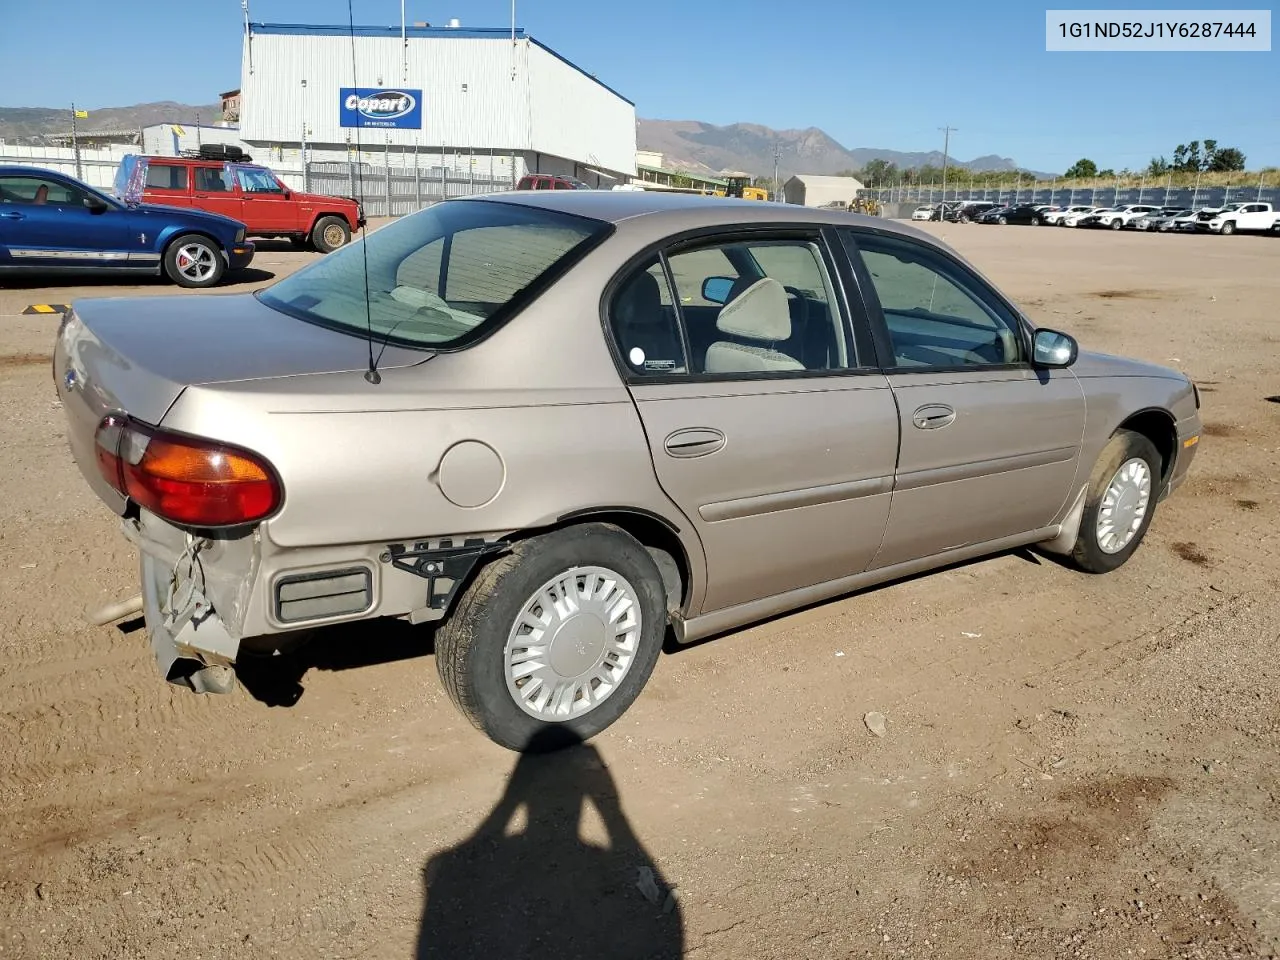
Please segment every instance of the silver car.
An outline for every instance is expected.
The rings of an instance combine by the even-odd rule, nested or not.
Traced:
[[[146,629],[163,676],[197,691],[230,690],[237,658],[282,649],[318,626],[388,617],[433,625],[438,674],[458,708],[493,741],[515,750],[591,736],[612,724],[640,694],[668,634],[683,644],[864,587],[1030,543],[1098,574],[1120,567],[1141,543],[1157,504],[1184,480],[1201,431],[1198,390],[1179,371],[1079,350],[1071,335],[1037,327],[960,255],[923,232],[877,218],[749,201],[637,192],[542,191],[447,201],[393,223],[253,295],[80,300],[59,332],[53,370],[79,468],[137,546]]]

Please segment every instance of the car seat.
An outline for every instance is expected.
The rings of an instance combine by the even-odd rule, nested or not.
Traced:
[[[627,281],[615,300],[612,312],[615,334],[624,361],[633,372],[668,373],[684,372],[683,346],[662,302],[660,286],[656,278],[648,271],[640,271]]]
[[[727,303],[717,314],[716,327],[720,333],[755,342],[747,343],[724,339],[712,343],[707,349],[705,367],[707,373],[728,373],[803,370],[805,366],[793,357],[776,349],[776,345],[791,338],[792,322],[785,289],[777,280],[766,277],[754,282],[738,296]]]

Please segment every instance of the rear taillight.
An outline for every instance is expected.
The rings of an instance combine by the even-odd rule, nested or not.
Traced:
[[[109,484],[141,507],[165,519],[181,525],[203,528],[240,526],[260,521],[274,512],[283,500],[280,484],[271,466],[253,453],[227,445],[157,429],[119,415],[109,416],[100,423],[95,439],[98,468]]]

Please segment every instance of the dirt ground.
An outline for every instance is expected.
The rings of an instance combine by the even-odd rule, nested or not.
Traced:
[[[585,749],[520,762],[465,725],[438,686],[426,632],[366,626],[335,631],[303,654],[261,666],[230,697],[196,697],[161,681],[137,623],[94,629],[82,611],[135,592],[134,555],[70,463],[47,361],[57,318],[11,316],[27,304],[134,291],[124,288],[0,289],[0,836],[0,958],[446,957],[963,958],[1276,957],[1280,952],[1280,504],[1280,240],[929,224],[1044,322],[1077,334],[1085,345],[1181,367],[1202,384],[1206,431],[1189,482],[1159,509],[1144,547],[1117,574],[1091,578],[1021,551],[842,599],[663,656],[644,695],[621,721]],[[254,267],[279,275],[310,257],[282,250],[262,252]],[[868,710],[888,718],[882,739],[863,725]]]

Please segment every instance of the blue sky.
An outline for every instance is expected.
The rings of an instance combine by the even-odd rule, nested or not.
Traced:
[[[517,22],[530,33],[636,101],[638,116],[729,123],[742,120],[779,128],[820,127],[846,146],[915,150],[942,149],[941,125],[953,126],[952,152],[962,160],[989,153],[1010,156],[1026,168],[1058,172],[1085,155],[1104,167],[1138,167],[1186,140],[1212,138],[1245,151],[1250,168],[1280,164],[1280,64],[1279,53],[1045,53],[1044,7],[1021,0],[993,0],[975,10],[947,0],[868,4],[839,0],[791,0],[787,3],[746,0],[652,0],[642,5],[593,0],[517,0]],[[239,0],[174,3],[157,0],[119,0],[105,17],[103,0],[6,3],[0,77],[4,106],[59,106],[74,100],[88,108],[162,100],[206,102],[239,83],[242,13]],[[407,0],[408,18],[438,24],[457,16],[465,26],[508,26],[510,0]],[[248,0],[256,21],[346,23],[347,0]],[[354,0],[357,24],[399,24],[400,0]],[[56,55],[51,57],[49,25],[56,12]],[[1196,9],[1248,7],[1199,0]]]

